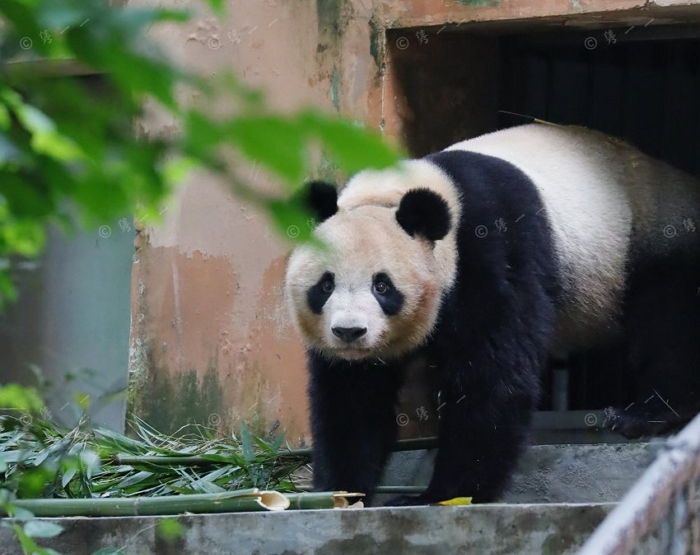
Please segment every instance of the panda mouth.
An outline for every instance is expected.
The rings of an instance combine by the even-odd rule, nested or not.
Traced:
[[[372,351],[372,350],[368,348],[358,347],[344,347],[342,348],[334,348],[333,352],[342,357],[346,357],[349,355],[353,358],[360,358],[368,356]]]

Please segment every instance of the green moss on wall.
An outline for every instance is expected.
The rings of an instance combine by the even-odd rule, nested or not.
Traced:
[[[223,401],[223,394],[218,375],[214,366],[210,366],[200,379],[195,369],[171,374],[167,369],[156,367],[150,348],[144,347],[140,353],[139,373],[132,372],[129,387],[129,400],[128,407],[129,415],[136,415],[161,432],[168,434],[176,433],[179,429],[188,424],[199,424],[209,426],[223,433],[230,425]]]
[[[223,397],[217,374],[214,368],[209,368],[201,380],[194,370],[177,373],[171,377],[167,371],[156,371],[152,372],[146,385],[146,390],[141,392],[142,399],[139,417],[158,430],[167,434],[175,434],[186,424],[198,424],[211,427],[221,431],[228,425],[223,405]]]
[[[335,35],[341,33],[341,17],[344,0],[316,0],[317,19],[320,32]]]
[[[336,65],[333,69],[331,78],[331,82],[330,93],[331,101],[336,111],[340,111],[340,96],[341,76],[340,71]]]
[[[383,69],[383,64],[380,55],[380,42],[383,31],[376,21],[374,17],[369,20],[370,30],[370,54],[374,60],[378,68]]]

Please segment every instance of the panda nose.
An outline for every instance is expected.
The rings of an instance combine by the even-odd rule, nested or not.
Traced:
[[[332,330],[333,334],[338,337],[345,342],[350,343],[367,333],[367,328],[357,327],[333,327]]]

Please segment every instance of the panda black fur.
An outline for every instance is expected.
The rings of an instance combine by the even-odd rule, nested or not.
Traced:
[[[315,487],[321,489],[371,492],[377,484],[396,436],[395,406],[405,364],[419,353],[428,358],[443,398],[437,456],[432,481],[422,497],[394,500],[394,504],[431,502],[463,495],[482,503],[495,500],[505,487],[526,439],[531,415],[539,400],[541,372],[549,356],[564,356],[613,341],[623,349],[637,390],[637,406],[609,410],[610,424],[630,435],[658,432],[688,420],[698,409],[700,370],[700,234],[693,231],[700,212],[700,186],[693,178],[614,139],[582,128],[532,124],[484,135],[394,169],[362,172],[351,179],[337,199],[337,211],[328,200],[332,190],[316,182],[308,199],[322,221],[315,233],[331,247],[325,252],[306,245],[295,250],[288,265],[285,288],[291,312],[308,345]],[[665,402],[643,403],[652,390]]]

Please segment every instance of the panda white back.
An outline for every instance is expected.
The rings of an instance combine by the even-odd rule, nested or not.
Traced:
[[[598,132],[579,127],[531,124],[498,131],[455,144],[445,149],[473,152],[495,157],[511,163],[529,177],[541,196],[552,231],[555,250],[559,259],[564,302],[560,307],[553,351],[562,355],[572,350],[588,347],[611,336],[614,331],[632,254],[651,256],[676,249],[690,249],[695,236],[679,233],[685,220],[698,221],[700,202],[700,185],[692,177],[662,162],[645,155],[623,142]]]

